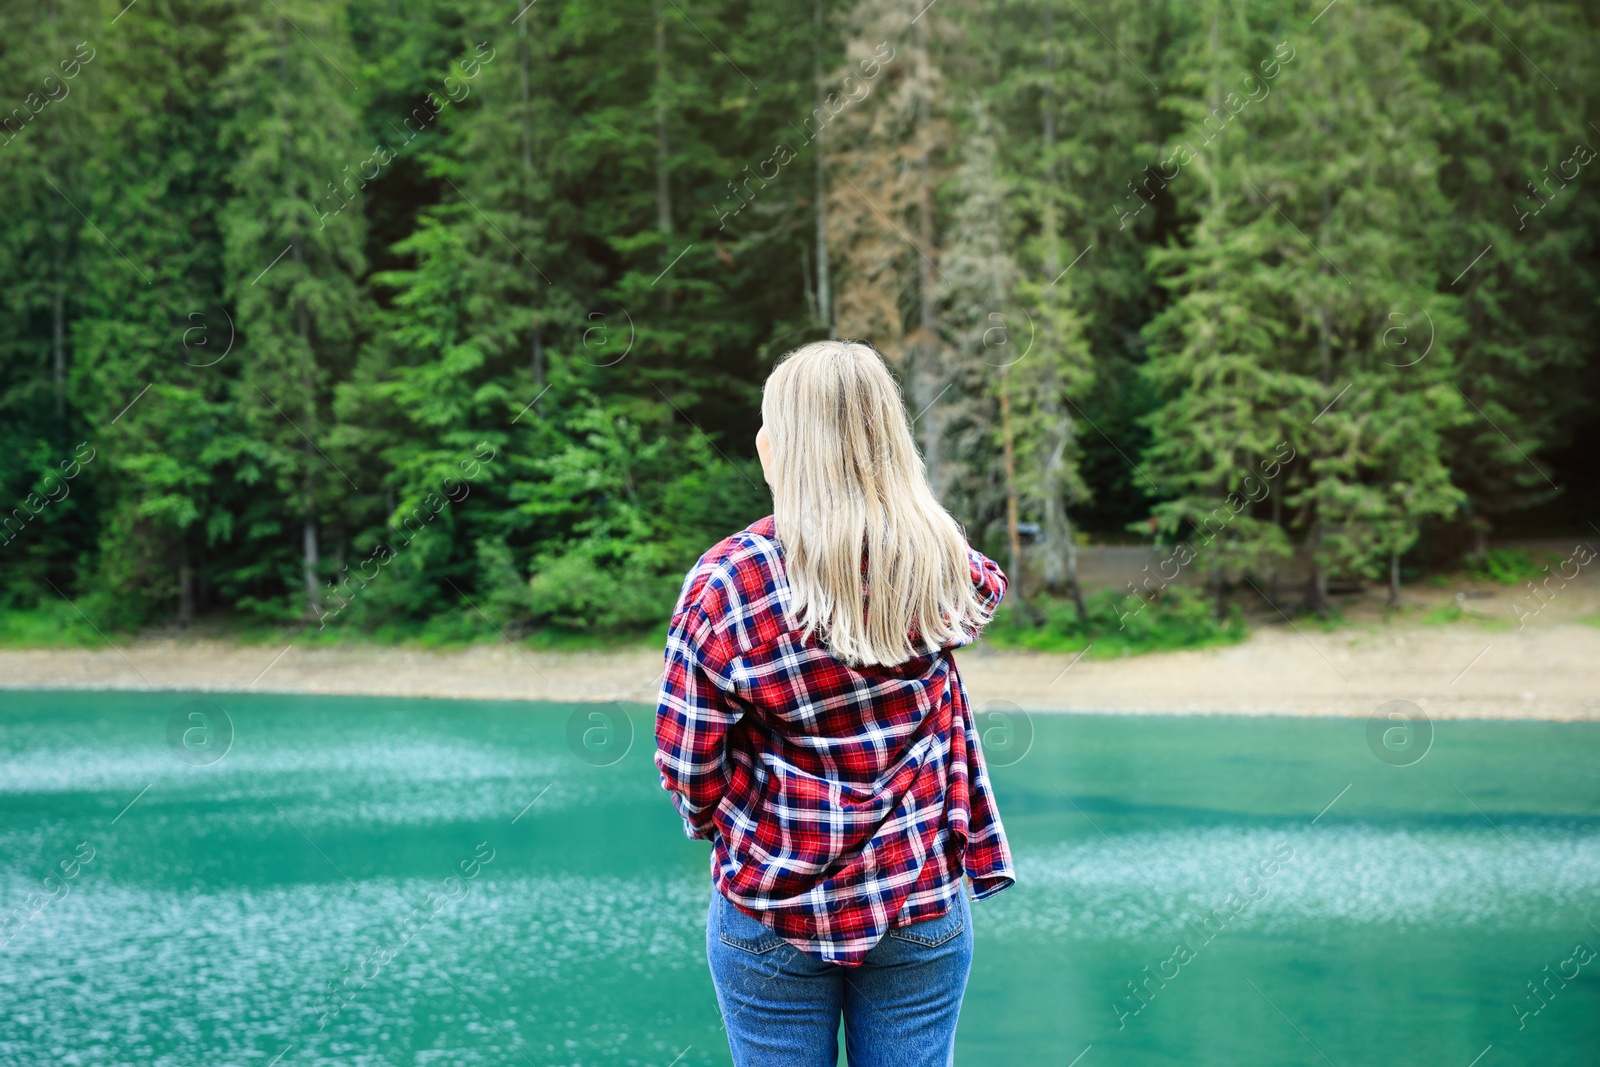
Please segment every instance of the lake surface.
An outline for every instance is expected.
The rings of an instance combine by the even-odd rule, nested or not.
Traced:
[[[704,957],[709,844],[689,840],[655,777],[650,707],[228,694],[0,692],[0,913],[0,1064],[721,1065],[730,1061]],[[1440,722],[1425,757],[1405,767],[1377,758],[1364,720],[1034,715],[1026,754],[999,719],[986,723],[997,793],[1019,870],[1017,886],[973,907],[977,952],[958,1037],[958,1064],[986,1065],[1555,1065],[1600,1063],[1600,958],[1578,961],[1600,947],[1600,725],[1502,722]]]

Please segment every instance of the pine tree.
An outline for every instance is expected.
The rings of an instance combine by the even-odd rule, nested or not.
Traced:
[[[944,241],[941,319],[949,332],[954,399],[945,403],[953,448],[951,467],[966,475],[949,488],[967,499],[966,511],[986,517],[994,513],[997,494],[1003,504],[1004,529],[1009,551],[1010,591],[1020,619],[1027,608],[1020,535],[1016,429],[1013,415],[1014,365],[1031,356],[1032,331],[1013,303],[1020,270],[1012,253],[1007,205],[1011,190],[1000,174],[994,124],[980,98],[969,103],[970,120],[961,142],[962,160],[950,183],[953,205]]]
[[[1160,13],[1140,6],[1114,5],[1100,12],[1124,37],[1118,48],[1109,47],[1085,21],[1083,13],[1055,0],[1013,4],[1014,18],[974,21],[974,28],[993,41],[989,94],[1010,125],[1002,149],[1017,192],[1013,208],[1021,233],[1017,303],[1030,314],[1031,354],[1017,369],[1026,381],[1020,388],[1018,447],[1020,489],[1041,522],[1038,549],[1045,589],[1073,597],[1081,618],[1086,612],[1077,573],[1077,536],[1071,510],[1092,497],[1082,473],[1085,421],[1079,414],[1088,406],[1103,363],[1120,364],[1129,358],[1111,332],[1102,330],[1098,342],[1090,332],[1145,286],[1133,227],[1110,227],[1119,215],[1107,209],[1133,160],[1143,155],[1149,87],[1141,71],[1148,62],[1138,42],[1159,40]]]
[[[1466,330],[1456,343],[1456,386],[1466,398],[1470,417],[1446,435],[1452,478],[1468,493],[1480,551],[1493,522],[1559,494],[1543,461],[1529,461],[1547,447],[1564,443],[1579,409],[1594,402],[1592,392],[1576,387],[1588,352],[1583,327],[1600,299],[1600,281],[1591,236],[1600,225],[1600,199],[1582,194],[1584,145],[1600,149],[1600,133],[1586,121],[1600,95],[1591,45],[1600,29],[1600,17],[1592,7],[1556,3],[1455,5],[1428,0],[1410,0],[1405,6],[1432,31],[1421,63],[1440,90],[1439,146],[1452,160],[1439,177],[1453,210],[1435,237],[1438,290],[1459,296]],[[1426,324],[1418,318],[1406,325],[1420,346],[1426,339]]]
[[[0,73],[0,190],[8,207],[6,227],[0,228],[0,266],[6,312],[0,318],[0,445],[13,460],[0,469],[0,491],[5,492],[1,546],[14,582],[32,596],[56,597],[49,585],[63,588],[74,578],[69,561],[92,546],[94,527],[81,507],[91,476],[73,486],[63,480],[61,463],[70,464],[84,424],[69,385],[76,362],[75,346],[86,245],[105,241],[81,212],[88,204],[89,168],[84,146],[92,142],[92,112],[87,104],[103,67],[94,11],[51,5],[42,12],[17,9],[0,14],[7,58]]]
[[[348,372],[362,312],[363,220],[359,204],[364,163],[377,153],[357,136],[362,91],[348,73],[355,69],[341,9],[289,0],[268,10],[241,12],[222,76],[222,99],[230,114],[222,143],[236,155],[227,203],[221,209],[225,271],[241,337],[237,398],[253,434],[271,445],[270,469],[278,488],[299,513],[300,580],[306,613],[315,618],[322,606],[321,548],[329,526],[338,527],[345,503],[375,488],[354,483],[327,452],[332,384]],[[422,104],[406,120],[407,127],[432,121],[428,104]]]
[[[219,569],[235,570],[262,548],[241,537],[264,451],[239,425],[232,392],[239,366],[234,316],[223,294],[221,241],[217,221],[230,158],[198,147],[216,144],[220,120],[213,91],[231,26],[229,5],[199,0],[121,19],[99,55],[103,91],[93,101],[99,135],[91,159],[92,191],[85,209],[118,245],[86,248],[73,392],[98,429],[104,513],[96,587],[107,618],[140,622],[157,607],[187,626],[205,606]]]
[[[480,580],[503,624],[636,625],[669,604],[681,577],[679,537],[703,537],[704,525],[678,523],[708,506],[662,509],[657,503],[717,471],[739,483],[708,508],[718,526],[751,507],[745,477],[705,445],[694,410],[699,395],[727,387],[713,355],[750,326],[716,310],[729,299],[721,284],[695,277],[694,255],[673,259],[716,228],[717,217],[678,192],[729,168],[701,123],[683,126],[714,98],[699,68],[673,58],[705,42],[671,5],[652,9],[633,65],[611,63],[619,32],[638,32],[623,13],[595,9],[572,19],[553,9],[529,8],[507,42],[497,7],[483,3],[461,32],[471,70],[436,70],[434,80],[453,75],[471,90],[440,119],[419,155],[441,198],[420,213],[416,230],[393,249],[403,266],[374,278],[390,303],[352,381],[340,390],[341,440],[371,459],[371,475],[394,495],[382,525],[368,523],[363,548],[452,474],[451,465],[485,441],[500,453],[467,503],[449,508],[437,522],[451,534],[407,550],[406,577],[362,593],[367,605],[424,616]],[[724,92],[745,84],[736,59],[712,71]],[[694,25],[740,51],[713,14],[697,11]],[[567,102],[577,93],[590,93],[590,113],[576,117]],[[618,157],[649,162],[642,174],[617,170]],[[589,255],[598,242],[617,253],[603,263]]]
[[[918,15],[918,5],[897,0],[861,0],[847,17],[846,63],[841,76],[880,70],[869,101],[848,110],[831,128],[833,172],[827,207],[830,240],[842,251],[836,308],[839,335],[870,340],[900,370],[908,385],[907,394],[930,483],[941,495],[945,485],[941,396],[949,384],[949,359],[938,316],[940,278],[936,190],[947,170],[937,147],[946,142],[945,81],[932,49],[944,32],[944,12],[931,8]]]
[[[1170,179],[1177,196],[1196,201],[1200,216],[1190,245],[1153,251],[1151,261],[1175,299],[1151,324],[1151,378],[1169,399],[1149,420],[1155,440],[1145,459],[1157,478],[1178,495],[1156,509],[1165,534],[1194,530],[1192,553],[1219,588],[1232,568],[1261,572],[1286,550],[1284,528],[1259,505],[1276,493],[1305,532],[1314,571],[1306,604],[1326,611],[1329,572],[1360,575],[1410,547],[1422,517],[1451,514],[1460,501],[1443,467],[1439,438],[1461,411],[1449,394],[1450,340],[1460,332],[1451,303],[1433,295],[1428,235],[1443,211],[1431,138],[1437,108],[1415,58],[1425,36],[1416,24],[1395,12],[1367,12],[1363,19],[1324,19],[1317,39],[1296,44],[1273,33],[1225,23],[1214,6],[1211,35],[1192,52],[1185,73],[1196,94],[1191,130],[1168,158],[1195,172]],[[1388,314],[1427,310],[1439,334],[1428,361],[1399,369],[1382,342]],[[1404,203],[1392,191],[1403,184],[1414,194]]]
[[[1038,0],[863,0],[751,6],[738,0],[504,7],[489,0],[282,0],[257,8],[227,0],[90,1],[0,12],[0,191],[10,209],[0,239],[0,502],[0,609],[84,611],[101,627],[198,618],[214,606],[274,617],[516,633],[529,626],[629,629],[657,622],[692,558],[769,507],[751,456],[761,380],[778,354],[833,331],[878,343],[902,378],[930,476],[977,539],[1009,542],[1016,590],[1076,596],[1076,531],[1156,527],[1173,552],[1144,592],[1189,569],[1225,588],[1246,577],[1277,602],[1276,569],[1296,543],[1316,564],[1306,603],[1326,608],[1332,581],[1387,574],[1395,600],[1404,559],[1452,553],[1461,535],[1574,512],[1599,377],[1588,350],[1600,304],[1599,200],[1589,193],[1600,77],[1588,54],[1598,15],[1574,4],[1408,0],[1386,5]],[[354,578],[383,551],[382,580]]]

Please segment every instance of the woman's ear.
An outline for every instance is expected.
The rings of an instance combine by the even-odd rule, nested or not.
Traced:
[[[764,479],[771,488],[773,484],[770,438],[764,423],[758,431],[755,438],[756,448],[761,465]]]

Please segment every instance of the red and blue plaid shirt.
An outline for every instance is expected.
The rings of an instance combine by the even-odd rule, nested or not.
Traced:
[[[716,891],[804,952],[825,961],[856,967],[889,929],[944,915],[969,876],[976,900],[1012,886],[1015,875],[968,701],[951,652],[977,635],[894,666],[849,667],[813,637],[805,640],[785,616],[792,595],[771,515],[715,546],[688,573],[671,620],[656,719],[656,766],[690,838],[712,840],[711,868]],[[991,611],[1004,595],[1008,581],[996,564],[968,547],[971,576],[979,601]]]

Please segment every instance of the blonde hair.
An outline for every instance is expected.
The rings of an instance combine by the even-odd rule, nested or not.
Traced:
[[[899,389],[879,354],[864,342],[821,340],[794,350],[781,359],[765,383],[761,412],[769,439],[777,534],[784,551],[792,597],[789,615],[808,637],[816,633],[844,662],[860,665],[890,665],[967,640],[990,616],[975,595],[963,532],[933,494],[915,446]],[[866,599],[862,589],[862,552],[866,552]],[[924,648],[913,646],[912,630]]]

